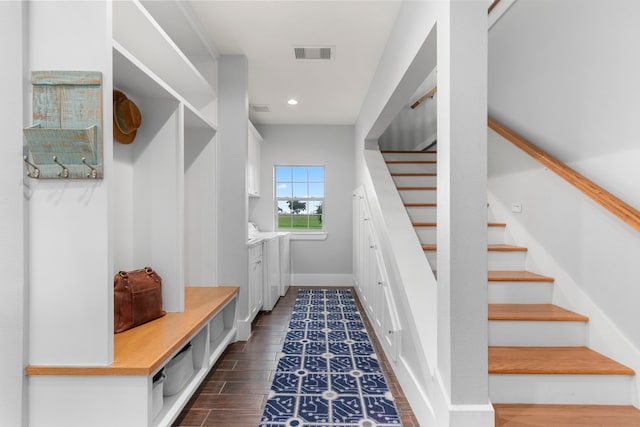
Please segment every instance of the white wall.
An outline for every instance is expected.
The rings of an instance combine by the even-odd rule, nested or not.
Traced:
[[[325,165],[325,192],[324,223],[327,234],[326,240],[292,240],[291,245],[292,269],[294,284],[298,285],[311,284],[338,284],[351,285],[352,265],[352,191],[354,187],[354,177],[353,126],[309,125],[265,125],[256,127],[264,140],[261,147],[261,197],[250,200],[250,218],[263,230],[274,230],[274,165]]]
[[[640,193],[637,186],[640,181],[640,145],[637,140],[640,133],[640,104],[637,99],[640,94],[640,57],[637,53],[640,36],[640,2],[629,0],[606,2],[599,0],[570,0],[560,1],[518,0],[489,32],[489,113],[558,158],[634,206],[640,209]]]
[[[422,102],[414,109],[410,108],[413,104],[433,88],[437,83],[437,74],[436,69],[434,69],[402,109],[381,136],[378,141],[381,150],[422,150],[432,143],[436,141],[437,133],[437,92]]]
[[[24,84],[23,70],[26,55],[24,33],[26,29],[24,4],[20,2],[0,2],[0,52],[4,66],[0,68],[0,93],[4,94],[0,107],[0,134],[3,140],[0,146],[0,210],[2,219],[0,223],[0,268],[3,273],[3,282],[0,288],[0,336],[2,340],[2,351],[0,351],[0,376],[2,383],[0,390],[0,426],[17,426],[26,425],[26,398],[27,384],[23,369],[27,362],[27,315],[26,300],[28,296],[26,287],[27,279],[26,257],[24,249],[25,221],[25,202],[23,196],[23,176],[25,172],[21,159],[23,154],[22,127],[26,126],[23,97]]]

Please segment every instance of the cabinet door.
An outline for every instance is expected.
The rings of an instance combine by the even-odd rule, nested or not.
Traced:
[[[374,273],[370,299],[371,300],[372,314],[371,319],[375,329],[381,331],[383,327],[386,312],[385,307],[385,299],[384,288],[386,287],[385,276],[383,273],[378,251],[375,249],[372,257],[373,265],[373,269]]]
[[[257,197],[260,196],[260,184],[261,162],[261,144],[262,138],[253,125],[249,121],[248,144],[248,164],[247,175],[248,187],[248,195]]]
[[[248,294],[249,313],[251,318],[255,317],[255,316],[262,306],[263,300],[263,264],[262,243],[249,247],[249,261]]]
[[[386,347],[389,355],[393,361],[396,361],[399,354],[401,332],[401,327],[392,291],[388,284],[385,284],[382,288],[382,302],[381,306],[382,316],[382,323],[379,334],[379,337],[381,337],[382,345]]]

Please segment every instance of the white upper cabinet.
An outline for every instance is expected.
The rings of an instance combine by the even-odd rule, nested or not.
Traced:
[[[261,146],[263,139],[251,122],[249,122],[248,143],[248,157],[247,182],[248,192],[249,196],[258,197],[260,196],[260,187],[261,183],[260,179],[261,169]]]

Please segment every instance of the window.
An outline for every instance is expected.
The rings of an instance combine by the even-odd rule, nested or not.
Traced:
[[[275,166],[275,190],[276,222],[278,230],[307,231],[324,231],[324,188],[325,170],[324,166]]]

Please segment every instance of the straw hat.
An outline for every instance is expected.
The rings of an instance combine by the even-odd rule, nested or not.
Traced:
[[[137,130],[140,126],[142,121],[142,117],[140,111],[134,102],[129,99],[123,92],[117,90],[113,90],[113,136],[115,140],[121,143],[126,144],[132,143],[136,136]]]

